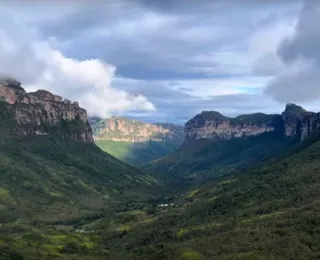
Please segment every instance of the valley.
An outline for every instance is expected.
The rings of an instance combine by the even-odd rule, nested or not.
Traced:
[[[0,25],[0,260],[320,260],[320,26],[320,1],[303,0],[287,1],[193,0],[41,1],[0,1],[1,18]]]
[[[128,163],[135,165],[142,165],[162,157],[178,149],[184,138],[184,132],[183,127],[172,124],[152,124],[121,117],[112,117],[107,119],[95,118],[90,118],[89,121],[93,130],[93,134],[96,144],[104,151]]]
[[[171,125],[147,124],[123,118],[97,119],[88,119],[86,111],[75,102],[68,101],[42,89],[28,94],[18,81],[7,80],[0,84],[0,210],[0,259],[78,259],[147,260],[264,259],[318,259],[320,255],[320,206],[319,202],[320,174],[320,122],[318,113],[309,112],[294,104],[288,104],[282,114],[269,115],[258,113],[230,118],[213,111],[202,112],[187,122],[184,129]],[[129,148],[122,143],[139,144],[130,150],[134,158],[120,156]],[[133,164],[141,165],[137,168],[122,162],[122,158]]]

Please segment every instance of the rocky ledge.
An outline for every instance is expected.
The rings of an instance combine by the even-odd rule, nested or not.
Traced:
[[[28,93],[21,87],[21,83],[15,80],[10,79],[0,80],[0,99],[9,105],[12,112],[13,112],[13,116],[19,127],[15,131],[20,135],[26,136],[41,135],[47,135],[55,133],[59,133],[63,138],[86,143],[93,143],[92,131],[87,119],[87,114],[85,109],[81,108],[77,102],[72,102],[66,99],[64,101],[61,97],[44,90],[40,90]]]

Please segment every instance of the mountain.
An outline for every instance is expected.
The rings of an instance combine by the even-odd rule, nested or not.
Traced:
[[[98,146],[103,150],[124,161],[132,164],[139,165],[158,159],[176,150],[180,145],[184,137],[183,127],[172,124],[152,124],[126,118],[122,117],[111,117],[107,119],[92,118],[88,119],[92,127],[95,141]]]
[[[77,102],[72,102],[43,90],[30,93],[26,93],[19,82],[10,80],[3,80],[0,85],[0,158],[0,223],[12,223],[16,221],[32,221],[45,222],[70,221],[77,218],[96,214],[110,205],[127,199],[132,201],[150,196],[158,186],[157,181],[152,177],[142,173],[136,169],[123,163],[95,146],[91,128],[88,122],[86,110],[80,107]]]
[[[93,143],[92,131],[87,120],[87,114],[85,109],[79,107],[77,102],[72,102],[66,99],[64,101],[60,96],[54,95],[47,91],[43,90],[28,93],[23,89],[18,81],[10,80],[2,80],[2,83],[0,80],[0,100],[2,100],[2,108],[7,111],[2,113],[10,114],[7,119],[12,121],[15,125],[10,127],[17,136],[31,136],[59,134],[61,138],[86,143]]]
[[[308,112],[301,107],[294,104],[287,104],[285,111],[281,114],[273,114],[269,115],[261,113],[242,115],[232,118],[227,117],[215,111],[205,111],[197,115],[185,124],[185,130],[186,136],[181,147],[176,152],[169,155],[146,166],[148,170],[156,172],[163,172],[172,174],[173,176],[182,175],[187,178],[197,175],[204,177],[209,169],[216,169],[216,174],[223,174],[239,168],[244,168],[254,164],[259,163],[280,151],[289,147],[297,142],[301,142],[306,139],[317,134],[320,128],[320,113]]]

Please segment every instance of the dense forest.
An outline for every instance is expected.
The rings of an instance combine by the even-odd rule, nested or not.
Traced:
[[[136,199],[112,205],[98,214],[46,223],[35,219],[32,223],[19,219],[1,225],[1,259],[197,259],[318,259],[320,255],[320,214],[319,193],[320,173],[320,142],[313,140],[302,145],[297,145],[275,157],[270,158],[261,164],[220,176],[215,177],[214,172],[211,173],[212,178],[201,186],[170,197],[162,195],[143,200]],[[6,190],[2,190],[2,199],[5,199]]]

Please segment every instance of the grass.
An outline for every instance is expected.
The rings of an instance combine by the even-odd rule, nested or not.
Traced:
[[[187,196],[187,198],[191,198],[195,196],[200,190],[198,189],[194,189],[196,190],[192,190]]]

